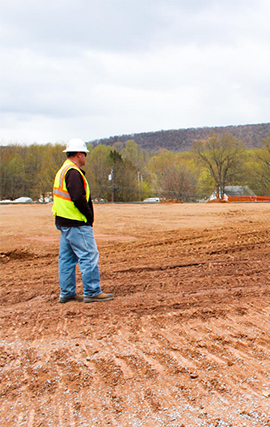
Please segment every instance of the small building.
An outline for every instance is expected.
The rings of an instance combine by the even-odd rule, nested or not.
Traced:
[[[224,195],[222,199],[223,201],[232,202],[270,202],[270,197],[268,196],[258,196],[247,186],[225,186],[224,191]],[[211,201],[218,200],[217,194],[216,190],[210,197],[208,201]]]

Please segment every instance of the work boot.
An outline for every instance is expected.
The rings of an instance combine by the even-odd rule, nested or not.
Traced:
[[[95,302],[99,302],[113,300],[114,298],[113,294],[109,293],[103,293],[102,291],[102,293],[96,296],[92,297],[85,296],[84,298],[84,302],[87,303]]]
[[[81,302],[85,299],[84,298],[82,295],[76,295],[72,297],[61,297],[60,295],[59,302],[60,303],[65,303],[70,301],[74,301]]]

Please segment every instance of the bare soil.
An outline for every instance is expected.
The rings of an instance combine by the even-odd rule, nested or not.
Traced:
[[[30,427],[107,426],[157,427],[170,426],[270,426],[270,306],[269,261],[270,249],[269,226],[270,203],[211,204],[171,204],[95,205],[95,234],[100,253],[100,268],[103,291],[115,293],[114,301],[88,304],[73,302],[59,305],[58,264],[59,233],[55,227],[50,205],[0,205],[1,261],[0,392],[0,424],[5,427],[24,426]],[[77,291],[82,294],[81,275],[77,272]]]

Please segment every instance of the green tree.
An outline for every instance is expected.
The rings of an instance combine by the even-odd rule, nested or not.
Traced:
[[[151,180],[153,192],[153,195],[159,195],[171,199],[175,199],[183,201],[189,201],[194,200],[196,193],[197,173],[197,169],[193,160],[192,157],[185,156],[181,153],[176,153],[165,150],[161,150],[158,154],[152,157],[149,162],[148,167],[151,174]]]
[[[146,165],[153,154],[149,151],[142,149],[141,148],[134,140],[129,140],[125,142],[125,148],[122,149],[121,154],[124,160],[126,159],[130,161],[135,166],[137,171],[142,170]]]
[[[1,147],[1,160],[0,177],[1,199],[5,198],[12,199],[22,196],[31,196],[34,200],[38,200],[43,194],[44,198],[48,193],[51,193],[55,174],[65,159],[65,157],[62,152],[64,147],[59,144],[54,145],[50,144],[43,145],[31,144],[30,146],[12,145]]]
[[[85,169],[87,174],[87,178],[89,182],[91,190],[92,199],[99,198],[107,199],[109,187],[108,176],[111,170],[108,161],[107,157],[111,150],[110,146],[100,144],[95,147],[90,153],[87,157],[86,161],[86,165]]]
[[[25,160],[25,169],[27,180],[29,187],[29,193],[32,198],[36,200],[40,199],[41,193],[40,184],[42,181],[42,166],[45,149],[43,145],[35,144],[31,144],[27,149]]]
[[[238,140],[230,134],[224,133],[220,135],[212,133],[208,139],[196,142],[193,146],[193,151],[202,165],[204,165],[210,172],[215,182],[219,197],[222,198],[224,194],[224,190],[226,185],[231,182],[234,181],[239,172],[242,161],[243,154],[245,150],[242,142]]]
[[[11,178],[9,175],[8,167],[9,163],[12,159],[13,153],[11,150],[11,146],[1,146],[0,149],[0,200],[6,199],[10,198],[10,188]]]
[[[208,198],[210,194],[212,194],[216,187],[215,181],[210,171],[207,167],[201,166],[200,171],[198,176],[197,187],[197,195],[199,199],[204,199]]]
[[[132,201],[136,199],[138,190],[137,188],[136,173],[136,169],[134,165],[128,160],[124,160],[120,154],[115,150],[111,150],[107,157],[108,163],[111,170],[110,174],[111,180],[110,179],[111,187],[111,197],[107,197],[114,202]]]
[[[65,160],[65,156],[63,152],[64,146],[59,144],[53,145],[49,143],[43,147],[43,154],[41,162],[41,168],[40,173],[37,174],[36,185],[36,194],[44,201],[46,197],[50,197],[52,194],[53,184],[55,175]]]
[[[26,187],[25,182],[25,171],[24,162],[22,156],[18,153],[16,153],[9,162],[7,170],[10,182],[9,189],[9,198],[10,198],[14,199],[19,197],[25,195],[25,191]]]
[[[30,196],[28,188],[28,185],[25,168],[25,158],[27,147],[15,144],[13,144],[4,147],[0,147],[0,195],[1,199],[14,199],[20,196],[26,195]]]
[[[270,195],[270,136],[262,141],[261,147],[256,150],[252,150],[252,156],[249,163],[248,167],[249,171],[249,178],[251,181],[250,186],[256,194],[261,195]]]
[[[147,164],[152,155],[152,153],[146,150],[141,149],[139,145],[133,140],[129,140],[125,142],[125,146],[121,152],[123,158],[125,162],[129,162],[136,168],[137,178],[137,190],[136,199],[140,201],[149,196],[150,194],[150,175],[147,168]]]

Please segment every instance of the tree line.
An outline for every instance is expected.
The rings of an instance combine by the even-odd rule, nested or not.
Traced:
[[[132,140],[124,142],[116,142],[111,146],[100,144],[94,147],[88,144],[89,153],[86,160],[85,169],[90,186],[92,199],[117,202],[140,201],[148,197],[158,197],[186,202],[192,202],[209,197],[214,190],[218,189],[221,198],[226,185],[246,185],[258,195],[270,196],[270,137],[263,139],[259,147],[252,149],[246,149],[242,142],[232,135],[227,133],[218,134],[213,133],[207,138],[193,143],[191,150],[187,152],[176,152],[163,149],[153,152],[142,148]],[[64,145],[48,143],[44,145],[34,144],[27,146],[13,144],[0,147],[0,200],[8,199],[13,200],[22,196],[30,197],[34,200],[42,200],[51,195],[55,174],[65,160]]]
[[[219,127],[206,127],[181,129],[163,130],[151,132],[137,133],[126,135],[119,135],[92,141],[89,141],[94,147],[98,144],[102,144],[111,146],[116,142],[120,141],[125,142],[129,140],[134,140],[142,148],[149,150],[156,151],[159,149],[165,148],[171,151],[181,152],[190,151],[194,141],[207,139],[213,132],[217,134],[228,133],[241,140],[247,149],[257,148],[261,145],[261,141],[270,135],[270,123],[263,123],[259,124],[243,125]]]

